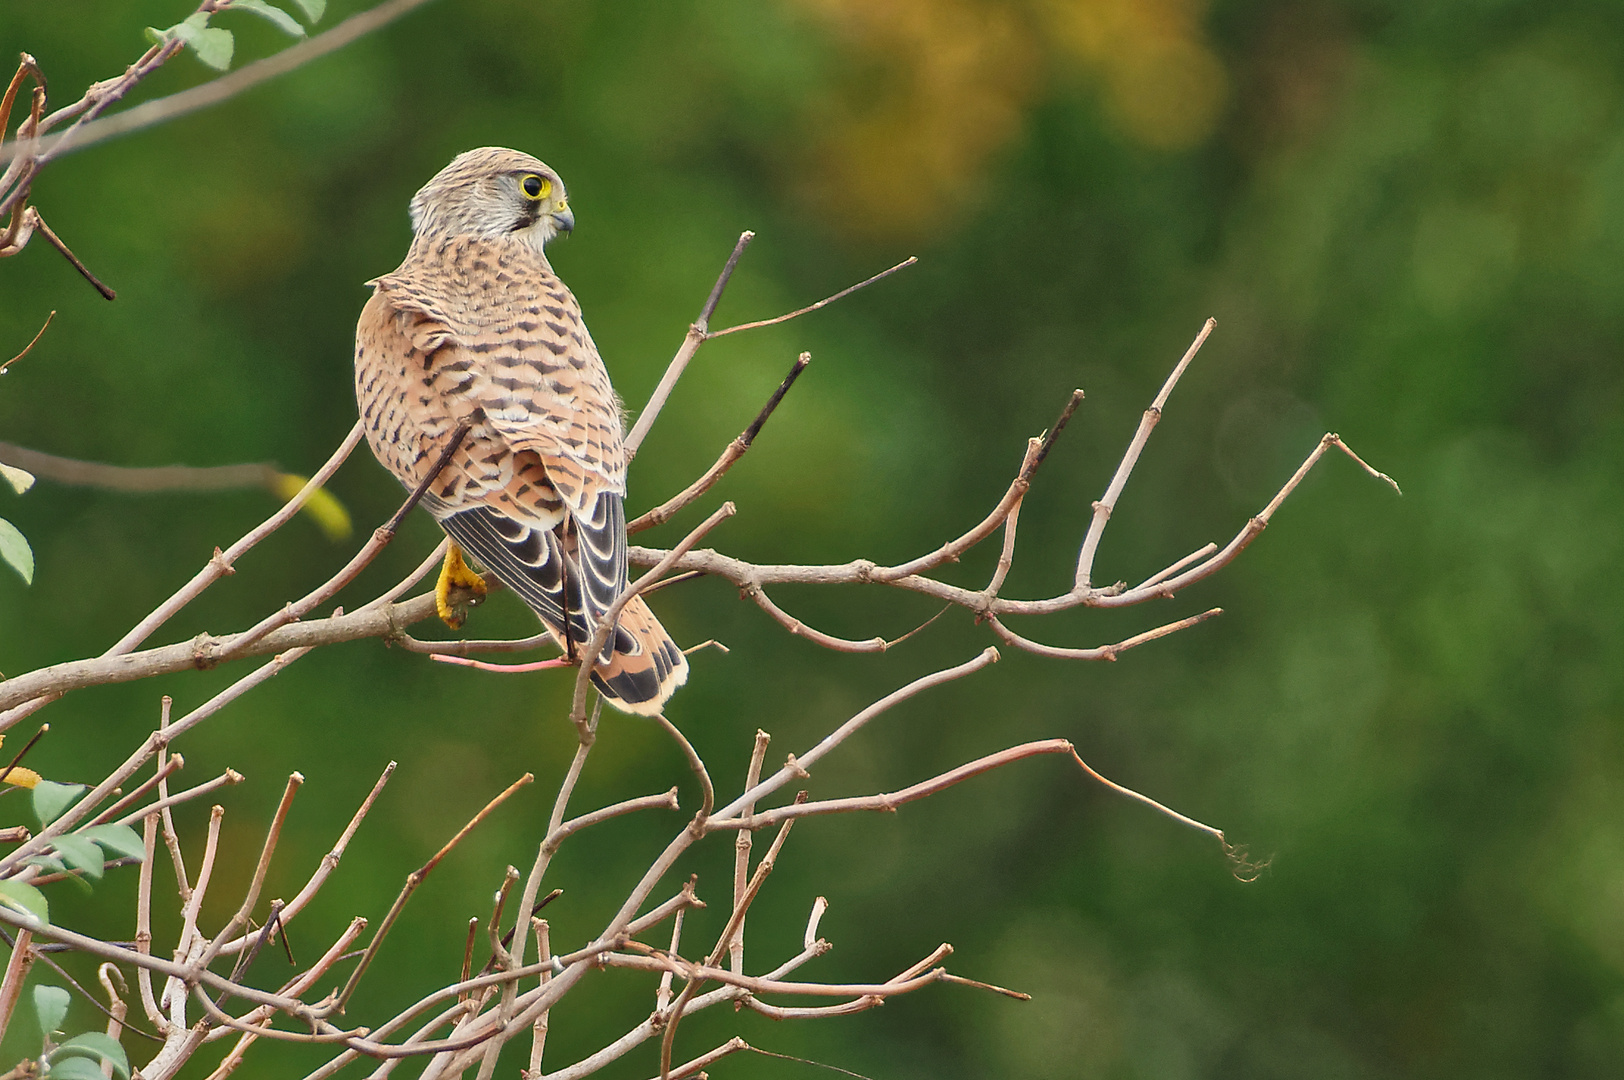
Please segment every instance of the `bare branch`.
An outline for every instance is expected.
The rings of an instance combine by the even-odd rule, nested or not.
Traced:
[[[228,769],[222,775],[197,786],[161,799],[141,809],[127,814],[117,819],[113,824],[130,825],[152,813],[167,811],[175,806],[212,793],[222,787],[242,783],[244,776],[232,769]],[[180,759],[180,755],[174,755],[172,760]]]
[[[912,257],[865,280],[804,308],[773,318],[712,331],[708,330],[708,320],[742,253],[754,234],[747,232],[742,234],[698,320],[689,329],[683,343],[624,441],[627,461],[634,457],[681,376],[699,348],[705,341],[737,332],[779,324],[820,309],[917,262],[917,257]]]
[[[753,829],[740,829],[735,840],[735,859],[733,889],[733,906],[736,911],[741,907],[749,880],[749,861],[753,840]],[[761,771],[770,737],[765,731],[758,729],[755,735],[750,763],[747,770],[744,788],[748,792],[759,784]],[[743,974],[744,958],[744,918],[740,917],[729,945],[731,970]],[[754,801],[741,807],[741,816],[748,819],[754,811]],[[671,951],[676,952],[677,948],[674,942]]]
[[[39,232],[74,268],[94,288],[106,299],[111,301],[116,299],[116,292],[99,280],[48,225],[35,207],[30,206],[23,211],[24,219],[29,219],[31,226]]]
[[[113,818],[130,805],[140,799],[150,790],[169,778],[174,773],[184,767],[184,757],[176,754],[155,770],[154,774],[135,789],[122,797],[87,823],[86,827],[102,824]],[[129,820],[137,820],[150,811],[140,811],[131,816]],[[5,773],[0,773],[0,780],[4,779]],[[9,773],[11,766],[5,772]]]
[[[58,313],[52,309],[41,328],[25,347],[4,364],[0,364],[0,374],[5,374],[10,366],[27,355],[40,340]],[[0,443],[0,454],[8,464],[15,464],[19,467],[27,469],[27,465],[14,459],[8,451],[12,449],[8,444]],[[4,133],[4,124],[0,121],[0,134]]]
[[[1209,318],[1193,342],[1167,379],[1151,405],[1142,416],[1141,422],[1104,494],[1094,505],[1093,517],[1081,548],[1075,579],[1078,589],[1089,588],[1094,557],[1105,527],[1120,495],[1152,431],[1160,419],[1167,400],[1182,375],[1217,324],[1215,319]]]
[[[1203,622],[1222,613],[1222,608],[1214,608],[1194,616],[1173,622],[1113,644],[1094,648],[1062,648],[1044,645],[1030,640],[1009,630],[995,617],[988,617],[987,621],[998,636],[1011,645],[1036,654],[1052,658],[1115,661],[1120,653]]]
[[[805,307],[773,318],[731,326],[721,330],[706,332],[707,340],[729,335],[734,333],[776,325],[819,310],[916,263],[919,258],[911,257],[858,283],[847,287],[832,295]]]
[[[308,653],[309,648],[289,650],[233,684],[174,723],[153,733],[125,762],[89,793],[55,819],[39,834],[0,860],[0,872],[13,869],[48,846],[52,840],[75,826],[118,787],[176,737],[200,723],[243,694],[278,674],[282,669]]]
[[[715,797],[714,788],[702,760],[686,737],[662,714],[656,714],[653,719],[678,745],[683,754],[690,769],[700,783],[702,794],[702,804],[689,828],[702,832],[706,821],[714,807]]]
[[[277,628],[300,619],[335,595],[361,573],[393,539],[402,521],[418,503],[443,470],[470,430],[470,425],[462,424],[453,432],[434,465],[385,525],[377,529],[362,548],[339,573],[297,602],[290,604],[236,638],[220,659],[229,659],[244,652]]]
[[[731,442],[718,459],[702,476],[677,495],[635,519],[626,526],[629,535],[663,523],[704,494],[750,449],[755,438],[801,373],[810,362],[810,353],[803,352],[767,403],[749,427]]]
[[[367,11],[362,12],[318,35],[196,87],[146,103],[102,119],[92,119],[93,113],[58,138],[42,140],[39,166],[72,151],[118,136],[162,123],[222,102],[241,92],[338,49],[404,15],[428,0],[388,0]],[[109,84],[97,84],[86,94],[87,101],[97,93],[96,112],[118,101],[148,71],[126,84],[101,90]],[[18,141],[0,146],[0,163],[18,156]],[[159,51],[156,45],[137,67]],[[178,41],[163,59],[180,50]],[[160,65],[161,61],[147,65],[149,71]]]
[[[205,634],[189,641],[130,654],[74,661],[43,668],[0,682],[0,708],[20,702],[26,705],[43,698],[51,699],[78,688],[126,682],[169,673],[212,668],[235,643],[236,635],[217,637]],[[274,654],[298,648],[310,648],[366,638],[391,638],[403,628],[435,615],[433,593],[382,608],[365,607],[353,613],[288,625],[270,633],[242,653],[242,658]]]
[[[6,1032],[22,992],[28,973],[37,957],[32,945],[33,934],[28,928],[22,928],[17,931],[3,978],[0,982],[0,1036]]]

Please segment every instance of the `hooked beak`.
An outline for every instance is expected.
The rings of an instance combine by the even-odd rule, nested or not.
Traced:
[[[569,233],[574,229],[575,219],[573,212],[566,206],[552,213],[553,222],[558,232],[563,233]]]

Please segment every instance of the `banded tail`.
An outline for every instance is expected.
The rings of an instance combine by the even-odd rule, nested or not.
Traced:
[[[579,653],[590,640],[597,623],[601,590],[584,584],[576,559],[566,558],[564,543],[555,530],[528,525],[485,507],[452,513],[439,521],[449,536],[534,611],[562,650]],[[686,658],[643,599],[635,596],[622,610],[590,679],[610,705],[626,713],[649,716],[659,714],[674,691],[686,682],[689,670]],[[566,610],[568,614],[568,642],[564,632]]]

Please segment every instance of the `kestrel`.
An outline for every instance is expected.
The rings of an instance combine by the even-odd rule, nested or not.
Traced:
[[[459,155],[416,194],[409,206],[415,237],[401,267],[368,283],[375,288],[358,321],[355,365],[357,397],[372,452],[409,490],[415,490],[436,465],[457,428],[469,425],[464,439],[421,500],[453,541],[438,592],[442,617],[449,583],[477,579],[462,566],[458,545],[525,601],[568,655],[580,653],[627,582],[627,541],[623,506],[626,466],[620,403],[574,296],[553,271],[543,251],[549,240],[574,228],[563,182],[551,168],[530,155],[503,148],[480,148]],[[687,677],[687,660],[640,596],[625,605],[590,678],[606,700],[623,711],[653,716]]]

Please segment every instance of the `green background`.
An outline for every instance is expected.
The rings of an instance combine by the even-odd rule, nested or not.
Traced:
[[[457,151],[491,143],[535,151],[564,176],[580,224],[553,252],[631,409],[644,403],[741,229],[758,232],[717,315],[722,324],[780,314],[916,253],[919,266],[813,317],[705,346],[631,471],[635,512],[681,488],[746,424],[802,348],[814,361],[750,454],[704,502],[645,541],[668,544],[724,498],[740,509],[710,540],[736,556],[774,562],[908,559],[981,519],[1074,386],[1089,394],[1027,500],[1009,596],[1065,590],[1087,518],[1142,410],[1206,316],[1220,325],[1175,395],[1104,538],[1098,578],[1138,580],[1203,543],[1233,536],[1329,429],[1403,484],[1404,497],[1328,457],[1235,565],[1168,604],[1011,622],[1046,643],[1094,646],[1215,605],[1224,617],[1099,666],[1020,655],[895,710],[816,770],[814,798],[893,789],[1023,739],[1064,736],[1108,776],[1213,824],[1273,863],[1255,884],[1236,882],[1213,843],[1093,786],[1060,760],[1031,760],[892,815],[813,820],[798,826],[749,923],[755,969],[793,954],[813,896],[827,895],[833,953],[802,971],[821,980],[881,980],[949,940],[953,970],[1034,993],[1031,1004],[938,986],[851,1019],[779,1023],[718,1008],[681,1025],[682,1060],[729,1037],[876,1077],[1366,1078],[1612,1077],[1624,1063],[1624,788],[1620,347],[1624,324],[1624,11],[1603,1],[923,3],[637,2],[438,0],[375,35],[207,112],[71,155],[40,176],[35,205],[120,299],[106,304],[43,242],[0,264],[0,351],[10,356],[59,308],[55,326],[0,384],[0,438],[72,457],[138,466],[271,460],[308,474],[354,422],[349,353],[365,286],[405,252],[409,196]],[[225,847],[204,923],[234,910],[286,772],[305,774],[266,894],[292,896],[389,759],[400,769],[292,942],[306,963],[357,913],[380,919],[402,880],[489,797],[527,769],[538,776],[420,889],[348,1015],[366,1024],[456,977],[467,918],[485,915],[506,863],[527,867],[573,743],[559,675],[494,676],[449,669],[371,641],[318,651],[181,741],[190,783],[236,766],[249,782],[223,793]],[[0,571],[0,669],[10,675],[99,652],[274,505],[264,492],[139,497],[41,484],[0,504],[36,548],[35,585]],[[870,700],[993,642],[959,609],[884,657],[830,654],[784,632],[722,581],[665,590],[654,605],[679,642],[719,638],[670,707],[725,792],[737,790],[757,727],[774,735],[770,757],[804,749]],[[161,632],[161,643],[240,629],[326,578],[401,499],[396,484],[361,451],[330,484],[359,526],[348,547],[295,520]],[[37,55],[59,106],[138,56],[143,26],[178,22],[184,2],[6,4],[0,50]],[[189,709],[248,669],[240,666],[75,694],[38,715],[53,728],[28,761],[55,780],[97,780],[152,726],[162,693]],[[549,874],[555,948],[592,934],[683,818],[666,813],[621,820],[569,841]],[[580,808],[692,783],[671,744],[642,720],[609,716],[576,799]],[[573,1062],[648,1015],[652,978],[595,973],[554,1013],[547,1065]],[[873,588],[781,589],[777,601],[831,634],[895,637],[935,612],[922,598]],[[54,886],[54,916],[69,926],[128,939],[134,871],[117,871],[88,899]],[[732,845],[723,835],[683,861],[661,896],[694,871],[710,908],[689,920],[691,953],[725,920]],[[341,603],[355,607],[422,559],[438,533],[422,513]],[[505,595],[470,620],[476,636],[530,634],[532,619]],[[315,1056],[261,1043],[239,1076],[300,1076]],[[711,1068],[717,1077],[829,1075],[805,1065],[741,1055]],[[210,75],[188,54],[150,78],[131,101],[180,90]],[[235,14],[239,62],[285,47],[270,24]],[[990,544],[944,576],[980,588],[997,552]],[[633,1079],[658,1072],[648,1045],[602,1074]],[[172,941],[175,905],[160,866],[158,942]],[[195,870],[207,808],[179,814]],[[20,1019],[2,1065],[38,1048]],[[266,957],[253,981],[280,983],[286,960]],[[77,1001],[69,1031],[101,1022]],[[323,26],[365,6],[336,0]]]

